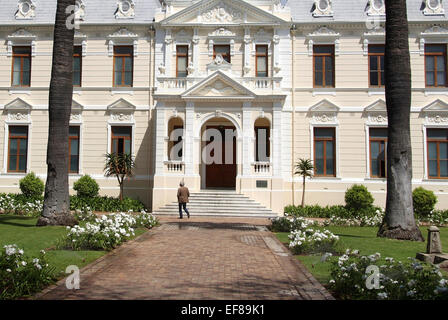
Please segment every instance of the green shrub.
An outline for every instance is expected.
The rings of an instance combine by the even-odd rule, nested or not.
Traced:
[[[363,210],[369,210],[372,206],[374,200],[371,194],[365,186],[361,185],[354,185],[346,191],[345,195],[346,209],[356,211]]]
[[[127,211],[139,212],[145,209],[145,207],[141,201],[125,197],[121,202],[118,198],[104,196],[102,197],[79,197],[75,195],[70,197],[70,206],[72,211],[77,209],[82,210],[87,207],[92,211],[107,212],[129,212]]]
[[[95,197],[98,195],[99,187],[98,183],[92,178],[88,175],[84,175],[84,176],[74,183],[74,190],[77,191],[77,195],[80,197]]]
[[[417,216],[424,217],[429,216],[434,209],[435,205],[437,202],[437,198],[433,191],[427,190],[421,187],[419,187],[413,190],[413,203],[414,211]]]
[[[22,179],[19,182],[21,192],[27,197],[34,199],[39,197],[42,196],[45,187],[43,181],[37,177],[34,173],[35,172],[31,172]]]

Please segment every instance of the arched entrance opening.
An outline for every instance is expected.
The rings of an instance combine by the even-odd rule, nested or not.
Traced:
[[[201,129],[201,166],[200,170],[201,174],[201,187],[204,189],[235,189],[236,185],[237,167],[237,131],[235,125],[229,120],[223,117],[215,117],[204,123]]]

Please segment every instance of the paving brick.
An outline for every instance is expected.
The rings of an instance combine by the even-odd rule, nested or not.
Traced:
[[[35,298],[56,300],[65,299],[86,299],[90,300],[105,299],[149,299],[153,300],[202,299],[232,300],[261,299],[275,300],[292,299],[334,299],[288,251],[273,235],[264,228],[254,227],[269,225],[269,219],[228,218],[202,217],[180,220],[162,216],[160,226],[129,242],[81,270],[81,289],[74,291],[66,289],[64,280],[38,294]]]

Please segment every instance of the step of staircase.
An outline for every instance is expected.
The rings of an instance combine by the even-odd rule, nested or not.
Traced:
[[[246,196],[238,194],[234,191],[229,191],[211,190],[191,193],[187,207],[191,215],[194,216],[247,217],[273,218],[278,215],[271,210]],[[156,215],[173,215],[178,216],[178,202],[172,202],[160,208],[153,213]]]

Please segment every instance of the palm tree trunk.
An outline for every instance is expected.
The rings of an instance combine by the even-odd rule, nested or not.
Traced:
[[[386,0],[386,43],[385,60],[386,94],[388,121],[387,173],[387,187],[386,214],[377,236],[397,239],[423,241],[424,240],[414,218],[412,196],[412,157],[410,129],[411,83],[411,73],[408,36],[408,28],[406,0]]]
[[[74,33],[74,29],[67,28],[66,23],[68,16],[66,13],[66,8],[75,5],[75,0],[58,0],[54,30],[53,53],[52,70],[49,94],[49,133],[47,151],[47,177],[42,215],[37,222],[37,226],[52,225],[73,225],[77,222],[70,213],[70,205],[68,175],[68,149],[69,123],[71,110],[73,89],[72,77]]]
[[[303,177],[303,185],[302,200],[301,206],[302,208],[304,207],[305,191],[305,186],[306,180],[305,182],[306,177],[304,175]]]

